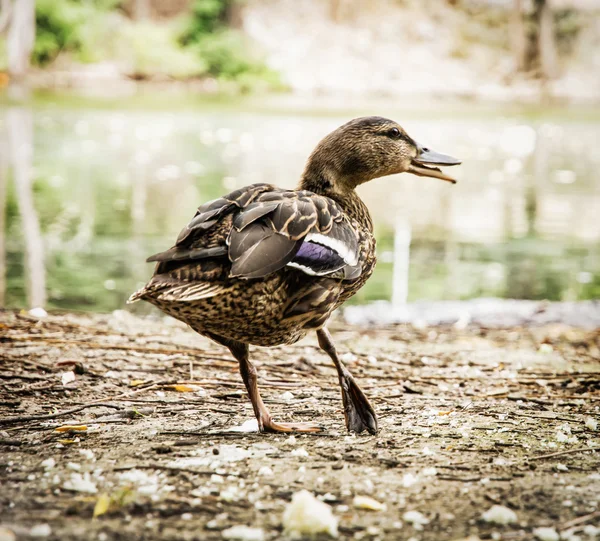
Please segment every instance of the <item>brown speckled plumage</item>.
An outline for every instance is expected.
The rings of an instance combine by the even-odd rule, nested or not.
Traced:
[[[259,395],[254,368],[248,359],[248,345],[269,346],[294,343],[312,331],[317,331],[320,345],[330,355],[338,370],[347,425],[350,430],[377,432],[376,416],[368,401],[338,357],[325,325],[332,312],[360,289],[373,272],[376,260],[372,221],[367,208],[355,191],[356,186],[373,178],[403,171],[449,179],[421,163],[449,163],[420,160],[419,156],[429,151],[420,147],[394,122],[378,117],[367,117],[349,122],[322,140],[309,158],[298,190],[283,190],[268,184],[250,185],[201,206],[192,220],[182,231],[173,247],[148,259],[158,263],[151,282],[129,298],[131,302],[142,299],[152,303],[168,314],[186,323],[196,331],[228,347],[240,363],[240,369],[254,407],[260,431],[317,431],[318,426],[303,424],[278,424],[273,421]]]

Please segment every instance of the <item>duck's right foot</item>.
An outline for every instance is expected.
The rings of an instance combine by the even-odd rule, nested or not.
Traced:
[[[360,433],[365,430],[372,434],[377,434],[378,427],[376,414],[369,401],[351,375],[348,373],[340,378],[344,411],[347,429],[351,432]]]

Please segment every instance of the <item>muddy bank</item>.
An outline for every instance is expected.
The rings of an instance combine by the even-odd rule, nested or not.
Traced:
[[[234,362],[224,350],[170,320],[141,320],[121,311],[107,316],[54,315],[39,320],[5,311],[0,314],[0,522],[5,529],[2,539],[41,537],[49,539],[221,539],[230,537],[232,525],[247,525],[261,530],[262,539],[282,539],[282,513],[294,493],[305,488],[332,506],[341,539],[402,539],[423,540],[530,539],[555,530],[571,541],[595,539],[600,532],[600,432],[600,333],[559,323],[494,330],[469,323],[463,326],[438,325],[424,328],[395,324],[365,328],[335,322],[331,330],[345,361],[375,405],[381,428],[378,436],[350,436],[345,432],[335,371],[312,338],[291,347],[253,351],[265,400],[277,420],[313,421],[324,426],[322,435],[286,437],[233,431],[253,416]],[[355,496],[369,496],[386,505],[379,512],[355,507]],[[495,504],[508,509],[487,513]]]

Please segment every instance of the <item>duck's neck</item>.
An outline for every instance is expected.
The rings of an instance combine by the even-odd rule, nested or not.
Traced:
[[[301,178],[298,189],[311,191],[311,192],[328,197],[336,201],[343,211],[347,216],[354,219],[371,232],[373,232],[373,223],[368,209],[366,205],[359,196],[355,189],[336,190],[333,182],[330,181],[325,171],[314,172],[307,168]]]

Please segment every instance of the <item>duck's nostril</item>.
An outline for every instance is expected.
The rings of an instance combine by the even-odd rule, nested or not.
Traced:
[[[425,147],[421,150],[424,152],[429,152],[429,149],[426,147]]]

